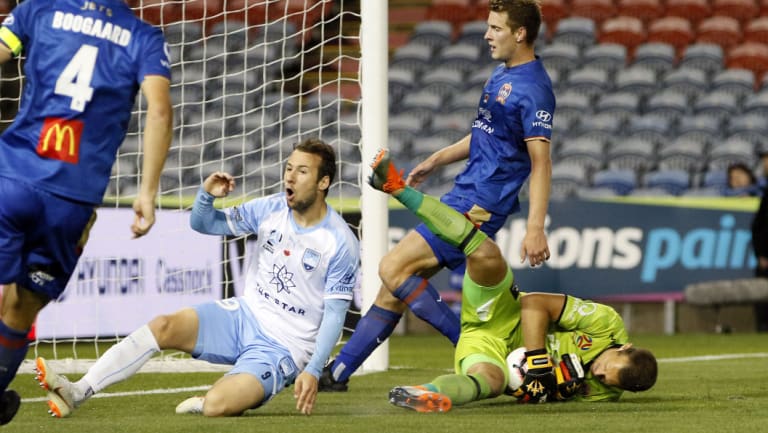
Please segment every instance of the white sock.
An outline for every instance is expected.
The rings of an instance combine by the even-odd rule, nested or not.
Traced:
[[[157,342],[148,325],[144,325],[105,352],[79,381],[75,383],[77,396],[84,400],[112,384],[125,380],[137,372],[159,349]]]

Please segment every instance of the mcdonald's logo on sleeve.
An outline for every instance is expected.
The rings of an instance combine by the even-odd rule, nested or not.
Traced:
[[[83,128],[83,122],[78,120],[69,120],[61,118],[45,118],[41,132],[37,148],[37,152],[40,156],[58,160],[73,164],[77,164],[79,160],[79,149],[81,136]]]

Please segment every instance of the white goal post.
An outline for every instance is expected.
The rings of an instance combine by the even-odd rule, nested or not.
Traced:
[[[160,212],[184,214],[190,209],[197,188],[209,173],[221,169],[236,176],[237,188],[227,205],[280,190],[283,162],[295,142],[317,135],[335,146],[339,161],[337,177],[328,199],[352,223],[362,240],[362,311],[366,311],[373,301],[380,285],[377,273],[378,263],[388,247],[387,197],[363,185],[376,149],[386,145],[388,113],[387,86],[387,1],[358,0],[129,0],[136,13],[164,30],[172,58],[172,95],[175,113],[174,140],[161,180]],[[98,257],[87,263],[97,263],[93,278],[111,278],[109,283],[90,282],[95,290],[68,291],[59,306],[54,302],[41,312],[40,321],[55,321],[35,341],[20,372],[31,372],[33,356],[44,355],[60,362],[64,372],[83,372],[107,347],[127,334],[121,327],[140,327],[159,305],[167,309],[156,314],[171,313],[175,299],[157,298],[156,281],[147,280],[141,259],[128,263],[116,253],[109,257]],[[128,135],[118,155],[102,209],[119,211],[132,203],[140,178],[142,139],[145,116],[143,100],[138,96]],[[225,283],[220,296],[236,294],[238,270],[244,260],[244,252],[235,246],[241,239],[221,240],[221,277]],[[190,288],[185,262],[195,251],[168,252],[169,256],[182,257],[177,268],[183,275],[175,280],[177,290],[158,290],[169,297],[180,294],[178,308],[189,306],[188,300],[206,290],[218,296],[217,288]],[[162,353],[144,371],[203,371],[210,368],[177,353]],[[167,246],[189,235],[189,226],[153,230],[147,237]],[[21,96],[2,90],[0,100],[3,107],[0,127],[11,121]],[[367,360],[360,371],[378,371],[388,368],[387,342]],[[20,64],[3,69],[0,88],[17,88],[23,80]],[[113,247],[133,242],[125,235],[109,231],[100,239]],[[56,334],[56,322],[63,329],[90,320],[86,331]],[[77,299],[84,305],[80,314],[63,313],[62,305]],[[149,246],[144,249],[154,262],[163,262],[162,252]],[[126,289],[125,279],[142,279],[141,290]],[[79,284],[88,286],[88,272],[79,271]],[[112,297],[109,310],[103,304],[107,295]],[[106,271],[114,263],[115,275]],[[141,294],[153,293],[142,301]],[[120,318],[120,326],[112,326]]]

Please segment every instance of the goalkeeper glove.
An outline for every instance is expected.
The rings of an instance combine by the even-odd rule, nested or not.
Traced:
[[[544,348],[525,352],[526,358],[527,371],[524,377],[523,383],[515,394],[519,401],[523,403],[541,403],[546,402],[549,395],[555,392],[557,386],[557,382],[552,361]]]
[[[557,383],[556,391],[554,395],[555,400],[560,401],[566,400],[577,394],[582,390],[584,382],[584,371],[577,354],[564,354],[561,358],[559,365],[555,368],[555,372]]]

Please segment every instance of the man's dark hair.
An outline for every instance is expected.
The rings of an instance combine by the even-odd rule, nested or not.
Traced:
[[[295,145],[294,149],[299,151],[316,155],[320,157],[322,162],[319,168],[317,181],[319,181],[325,176],[329,176],[329,189],[335,178],[337,168],[336,163],[336,155],[332,146],[317,138],[308,138]],[[326,189],[324,194],[328,195],[328,189]]]
[[[537,0],[490,0],[489,9],[494,12],[507,12],[508,18],[508,24],[513,31],[520,27],[526,28],[526,43],[532,44],[536,41],[542,21],[542,17],[540,5]]]
[[[629,358],[629,364],[619,372],[619,387],[625,390],[636,392],[650,389],[656,382],[658,370],[657,367],[657,362],[653,354],[649,350],[632,347],[630,347],[621,351]]]

